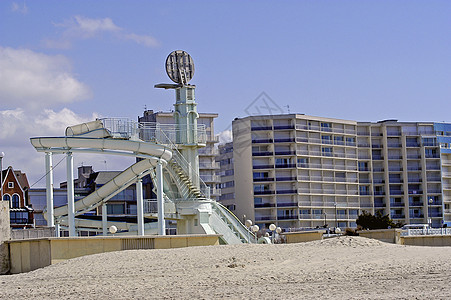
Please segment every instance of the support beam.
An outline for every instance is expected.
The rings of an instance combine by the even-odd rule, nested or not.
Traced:
[[[46,172],[46,190],[47,218],[47,226],[50,227],[54,227],[54,210],[53,212],[54,205],[53,184],[53,172],[52,153],[50,152],[46,152],[45,156]]]
[[[67,191],[68,213],[68,218],[69,236],[71,237],[76,237],[75,222],[74,197],[74,187],[73,164],[73,157],[71,152],[69,152],[65,155],[67,155],[66,159],[67,167]]]
[[[138,232],[138,236],[144,236],[144,222],[143,197],[143,191],[142,180],[143,179],[139,178],[136,183],[137,201],[137,206]]]
[[[105,202],[102,206],[102,232],[103,236],[107,236],[108,232],[107,215],[107,205]]]
[[[158,234],[161,235],[165,235],[166,230],[165,226],[164,211],[163,187],[163,172],[162,165],[161,161],[158,161],[156,167],[156,172],[157,180],[156,184],[157,194],[158,219]]]

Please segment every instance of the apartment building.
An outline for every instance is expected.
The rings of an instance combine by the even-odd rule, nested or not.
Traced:
[[[236,206],[235,203],[235,189],[234,174],[233,151],[233,141],[225,144],[219,145],[218,150],[219,150],[219,154],[216,159],[220,166],[220,182],[219,186],[221,193],[218,200],[231,211],[235,213]]]
[[[219,163],[216,162],[216,156],[219,154],[215,145],[219,141],[217,136],[214,133],[214,119],[218,117],[218,114],[214,113],[199,113],[199,117],[197,120],[197,125],[201,124],[205,125],[207,138],[205,147],[198,150],[199,158],[199,173],[200,177],[210,189],[210,195],[212,199],[217,199],[220,195],[220,189],[216,187],[220,182],[220,177],[217,173],[219,172]],[[155,112],[152,110],[145,110],[143,116],[138,118],[138,122],[145,122],[165,124],[174,124],[175,122],[173,115],[173,112]]]
[[[234,202],[236,215],[240,218],[247,217],[264,227],[273,222],[284,228],[309,228],[327,225],[331,227],[356,227],[355,219],[364,210],[374,213],[379,210],[384,214],[388,214],[396,222],[415,224],[420,223],[431,223],[434,228],[451,221],[451,148],[451,124],[427,122],[400,122],[393,120],[377,122],[360,122],[294,114],[281,115],[251,116],[233,121]]]

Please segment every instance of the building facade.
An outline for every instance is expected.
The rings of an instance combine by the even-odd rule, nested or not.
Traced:
[[[29,228],[34,227],[33,209],[28,202],[28,197],[29,183],[26,174],[21,172],[20,170],[14,170],[10,165],[6,170],[2,170],[2,177],[3,181],[2,183],[3,201],[9,201],[10,219],[10,224],[11,228]]]
[[[230,143],[223,144],[218,147],[219,154],[216,159],[220,166],[220,183],[217,187],[221,189],[221,194],[218,199],[223,205],[231,211],[235,213],[236,208],[235,201],[235,189],[234,174],[233,151],[233,142],[228,142]]]
[[[264,227],[273,222],[284,228],[344,227],[354,227],[357,216],[364,210],[373,213],[379,211],[390,216],[396,222],[413,224],[430,223],[434,228],[451,221],[451,167],[450,162],[451,124],[427,122],[401,122],[390,120],[373,123],[308,116],[297,114],[281,115],[255,116],[237,119],[233,123],[234,198],[235,212],[240,219],[245,216]]]
[[[199,159],[199,173],[200,177],[210,189],[210,195],[212,199],[217,199],[220,195],[220,189],[216,187],[220,182],[220,176],[218,175],[220,167],[218,162],[216,162],[216,156],[218,155],[218,151],[215,145],[219,141],[217,136],[214,133],[214,119],[218,117],[218,114],[214,113],[198,113],[199,117],[197,120],[197,125],[201,124],[205,125],[207,138],[206,141],[206,147],[198,149]],[[138,122],[144,122],[166,124],[174,124],[175,122],[173,115],[173,112],[155,112],[152,110],[146,110],[142,117],[138,117]]]

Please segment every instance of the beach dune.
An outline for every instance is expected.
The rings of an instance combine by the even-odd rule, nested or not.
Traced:
[[[451,247],[423,247],[394,245],[360,237],[345,237],[347,236],[299,244],[207,246],[160,250],[132,250],[92,255],[69,260],[24,274],[1,276],[0,298],[5,299],[35,298],[46,299],[97,299],[101,298],[124,299],[211,299],[220,298],[243,299],[405,299],[451,299]]]

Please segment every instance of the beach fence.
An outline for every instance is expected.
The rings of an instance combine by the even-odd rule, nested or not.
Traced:
[[[38,238],[51,237],[55,237],[55,228],[53,227],[45,227],[41,228],[19,229],[11,229],[11,240],[31,239]]]

